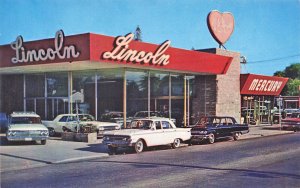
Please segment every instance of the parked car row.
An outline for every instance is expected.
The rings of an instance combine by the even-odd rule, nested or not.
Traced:
[[[174,148],[178,148],[181,143],[187,143],[190,145],[206,140],[212,144],[217,139],[227,137],[233,137],[236,141],[240,135],[245,134],[249,132],[249,128],[247,124],[238,124],[233,117],[221,117],[213,116],[209,117],[201,118],[197,124],[191,128],[177,128],[174,123],[174,122],[166,118],[142,118],[133,120],[128,128],[116,131],[109,131],[104,133],[103,144],[106,144],[110,152],[114,153],[119,148],[133,148],[138,153],[142,152],[147,147],[162,145],[170,145]]]
[[[66,131],[79,132],[76,130],[84,131],[86,127],[93,128],[98,134],[103,136],[103,144],[106,144],[110,152],[114,152],[119,148],[133,148],[138,154],[148,147],[163,145],[170,145],[174,148],[178,148],[182,142],[191,145],[206,141],[211,144],[217,139],[231,137],[235,140],[239,139],[240,135],[245,134],[249,132],[249,128],[247,124],[238,124],[233,117],[227,117],[213,116],[201,118],[195,125],[185,128],[180,128],[176,127],[174,121],[167,118],[154,116],[149,118],[144,118],[136,116],[132,119],[125,129],[122,129],[120,123],[110,122],[102,122],[96,121],[92,115],[86,114],[63,114],[59,115],[52,121],[41,121],[41,117],[33,112],[13,112],[7,119],[8,125],[6,135],[8,141],[39,141],[44,145],[49,136],[53,136],[57,133],[61,133]],[[284,129],[291,129],[295,131],[300,130],[300,113],[293,113],[290,118],[282,119],[282,125]]]
[[[42,122],[49,130],[49,132],[50,136],[54,136],[58,133],[69,132],[85,132],[87,126],[91,130],[96,130],[94,131],[98,133],[98,135],[102,135],[104,131],[111,130],[116,130],[121,129],[121,125],[119,123],[109,122],[104,122],[96,121],[94,117],[92,115],[88,114],[60,114],[52,121],[42,121]]]

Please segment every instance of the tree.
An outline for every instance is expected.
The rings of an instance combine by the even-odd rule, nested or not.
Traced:
[[[299,95],[300,77],[300,63],[297,63],[293,64],[289,65],[291,66],[286,67],[284,71],[276,71],[274,74],[274,76],[285,77],[289,78],[289,80],[284,88],[283,87],[282,95],[295,96]]]

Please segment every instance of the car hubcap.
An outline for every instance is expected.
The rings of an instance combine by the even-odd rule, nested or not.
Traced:
[[[212,133],[209,137],[210,142],[213,143],[214,141],[214,135]]]
[[[180,140],[179,139],[175,139],[174,143],[175,147],[179,147],[180,143]]]
[[[52,128],[50,131],[49,129],[49,135],[52,136],[56,133],[55,132]]]
[[[143,143],[141,141],[137,143],[136,146],[137,151],[141,152],[143,149]]]

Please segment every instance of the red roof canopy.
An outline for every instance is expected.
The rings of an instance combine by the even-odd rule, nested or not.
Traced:
[[[82,34],[64,37],[61,52],[62,54],[65,46],[66,47],[72,46],[79,55],[78,57],[74,56],[62,58],[57,53],[51,56],[49,57],[55,56],[54,60],[50,58],[43,60],[39,60],[42,58],[36,58],[38,61],[23,62],[13,63],[12,59],[17,57],[16,52],[10,45],[4,45],[0,46],[0,68],[8,68],[14,71],[13,67],[27,66],[29,65],[34,67],[37,66],[44,67],[40,65],[46,64],[55,66],[56,63],[77,62],[79,64],[84,61],[85,63],[98,64],[108,63],[114,65],[118,64],[122,67],[133,67],[147,69],[174,71],[195,73],[216,74],[225,74],[231,63],[232,57],[223,56],[209,53],[190,50],[187,50],[169,47],[164,52],[165,55],[169,55],[169,63],[165,65],[149,63],[141,63],[108,59],[103,58],[103,53],[112,51],[114,49],[116,38],[97,34],[85,33],[87,34]],[[25,42],[22,43],[23,53],[20,47],[20,54],[24,53],[25,54],[35,51],[39,54],[43,52],[55,51],[59,45],[55,44],[56,37],[51,39],[47,39],[35,41]],[[155,54],[160,46],[159,45],[136,41],[130,41],[128,49],[135,50],[138,52],[143,51],[146,53],[150,53]]]

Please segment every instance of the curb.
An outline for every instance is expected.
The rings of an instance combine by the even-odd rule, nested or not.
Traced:
[[[99,155],[91,156],[83,157],[79,157],[71,158],[63,160],[52,162],[50,163],[53,164],[60,164],[69,163],[78,162],[90,160],[96,159],[105,158],[109,157],[109,154],[104,154],[100,156]]]
[[[21,170],[25,170],[35,168],[42,167],[55,164],[64,164],[76,162],[80,162],[90,160],[96,159],[107,158],[109,157],[109,154],[104,154],[102,155],[96,155],[92,156],[82,157],[71,158],[59,161],[50,162],[39,164],[35,164],[25,167],[19,167],[5,168],[0,170],[0,173],[4,173],[14,171]]]
[[[238,140],[245,140],[256,139],[268,137],[277,136],[290,134],[294,134],[294,132],[285,132],[287,133],[276,134],[272,134],[268,135],[258,134],[252,137],[241,138]]]

